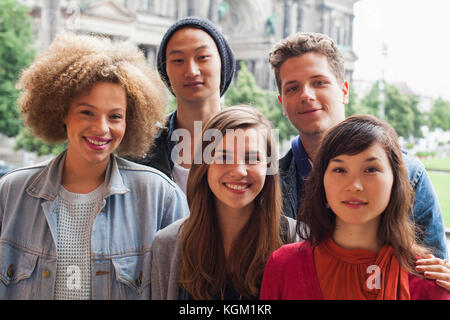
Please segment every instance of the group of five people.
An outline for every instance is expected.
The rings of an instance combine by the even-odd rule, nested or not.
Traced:
[[[269,121],[257,110],[248,106],[221,107],[221,99],[233,79],[235,68],[234,54],[224,36],[206,19],[188,17],[179,20],[166,31],[158,51],[157,67],[162,83],[138,49],[129,44],[64,33],[22,73],[18,86],[22,91],[19,103],[24,122],[35,135],[50,143],[67,141],[67,150],[49,162],[16,170],[0,179],[0,299],[416,299],[450,299],[450,277],[442,215],[426,171],[419,162],[401,151],[395,132],[387,123],[370,116],[353,116],[345,121],[344,110],[350,90],[344,76],[343,58],[335,43],[325,35],[314,33],[297,33],[281,41],[270,53],[269,60],[274,70],[283,112],[299,133],[287,154],[278,162],[276,140]],[[176,98],[177,110],[165,118],[165,96],[163,82]],[[178,132],[188,132],[185,148],[179,149]],[[201,134],[196,131],[195,122],[203,124]]]

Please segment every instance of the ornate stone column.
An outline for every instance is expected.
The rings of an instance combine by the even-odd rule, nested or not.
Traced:
[[[190,16],[195,16],[195,0],[188,0],[187,7],[188,5],[187,10],[187,15]]]
[[[213,23],[217,25],[219,21],[218,13],[219,7],[219,0],[209,0],[209,6],[208,15],[208,19],[212,21]]]
[[[59,20],[60,10],[60,0],[48,0],[42,2],[41,21],[42,34],[41,35],[41,44],[42,48],[47,48],[52,41],[55,37],[58,31]]]
[[[290,16],[291,10],[291,0],[284,0],[283,3],[284,12],[283,13],[284,18],[283,31],[283,38],[287,37],[291,32],[291,14]]]
[[[297,31],[301,31],[303,27],[302,22],[303,22],[304,8],[304,0],[297,0],[298,7],[297,10]]]

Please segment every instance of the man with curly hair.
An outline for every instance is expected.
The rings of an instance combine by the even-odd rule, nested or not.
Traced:
[[[162,120],[165,112],[164,89],[155,72],[149,67],[140,51],[135,47],[125,43],[113,43],[107,39],[63,33],[56,38],[47,51],[38,56],[21,76],[18,86],[22,91],[19,103],[22,116],[34,135],[50,143],[67,142],[67,150],[49,162],[15,170],[0,179],[0,299],[145,299],[150,297],[150,249],[156,231],[189,214],[186,199],[177,185],[158,170],[136,164],[113,154],[142,157],[152,144],[157,128],[156,123]]]
[[[185,191],[187,178],[193,158],[195,139],[195,123],[204,124],[216,113],[221,109],[220,102],[220,97],[224,95],[233,78],[235,67],[234,54],[226,39],[209,20],[195,17],[186,17],[173,24],[166,32],[161,42],[157,56],[157,67],[161,78],[176,99],[177,107],[176,111],[170,114],[164,128],[157,137],[155,145],[143,159],[134,159],[136,162],[159,169],[172,179]],[[187,137],[188,141],[178,141],[180,136]],[[179,142],[178,149],[173,147]],[[178,134],[183,132],[189,135]],[[197,136],[197,140],[202,138]]]

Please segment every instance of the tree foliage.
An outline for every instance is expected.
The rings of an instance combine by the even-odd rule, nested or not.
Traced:
[[[50,154],[57,155],[61,152],[66,149],[67,145],[65,144],[47,144],[40,139],[32,135],[27,128],[23,127],[20,131],[16,138],[15,150],[22,149],[31,152],[36,152],[40,156]]]
[[[258,109],[272,122],[273,128],[278,129],[280,140],[286,140],[298,134],[296,130],[289,121],[283,114],[282,108],[278,101],[276,93],[261,89],[256,83],[254,77],[247,68],[244,62],[240,62],[240,69],[235,83],[231,85],[226,94],[225,99],[225,104],[228,106],[243,104],[250,105]]]
[[[385,120],[392,125],[398,135],[407,139],[412,136],[416,138],[424,137],[421,131],[421,126],[426,125],[425,116],[418,110],[419,99],[417,96],[411,95],[405,95],[400,92],[397,87],[391,84],[385,84],[385,99],[384,108]],[[354,103],[348,113],[346,111],[346,116],[357,113],[362,114],[371,114],[379,118],[381,115],[380,108],[382,101],[380,95],[379,84],[377,81],[371,88],[369,92],[358,102],[352,102]]]
[[[15,86],[22,69],[29,65],[35,53],[32,47],[32,37],[31,20],[27,13],[29,9],[15,0],[1,0],[0,11],[0,132],[10,137],[16,136],[23,125],[19,118],[19,113],[17,107],[17,99],[19,95],[18,91]]]
[[[429,117],[430,129],[434,129],[439,128],[443,129],[445,131],[450,130],[450,102],[446,101],[439,97],[434,103],[432,108],[429,113]]]

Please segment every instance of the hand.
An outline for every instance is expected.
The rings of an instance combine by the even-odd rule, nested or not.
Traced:
[[[420,259],[416,261],[416,270],[421,273],[423,273],[425,278],[432,279],[436,280],[436,284],[444,288],[450,292],[450,264],[445,260],[440,259],[435,257],[431,254],[427,254],[425,259]]]

